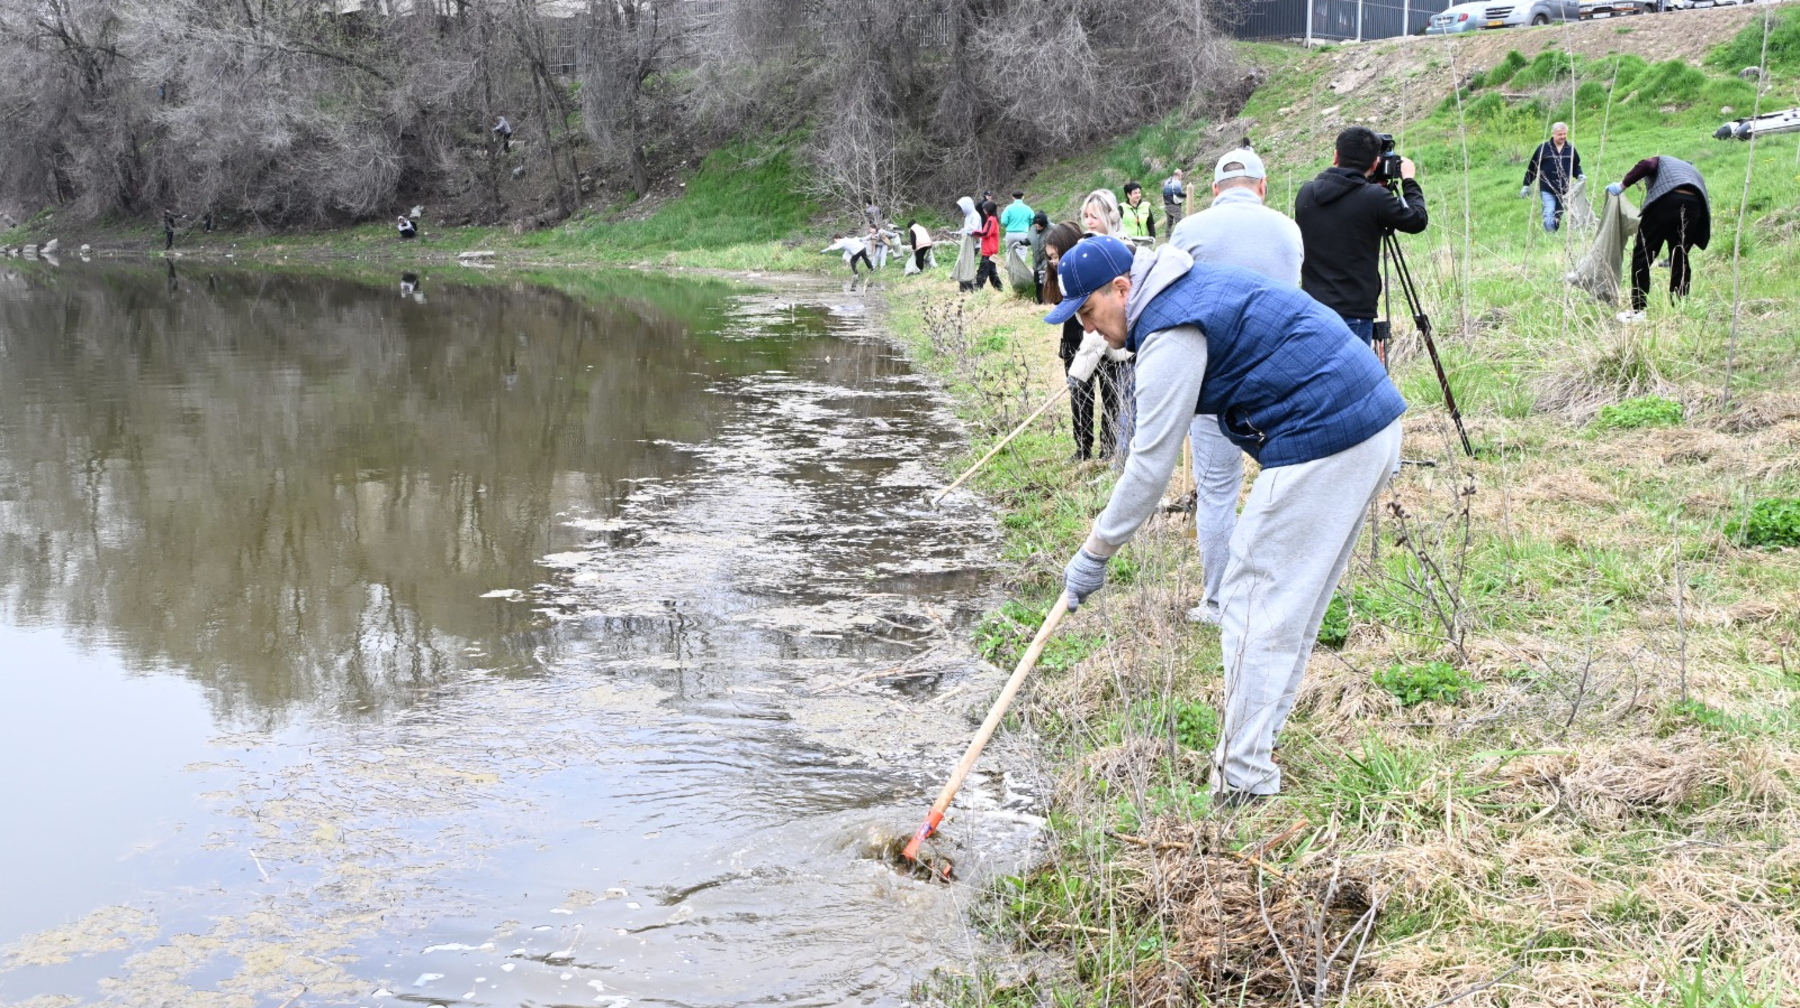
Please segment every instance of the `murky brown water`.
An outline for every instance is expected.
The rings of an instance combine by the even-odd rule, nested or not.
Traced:
[[[560,281],[563,290],[445,268],[403,293],[399,277],[353,280],[187,268],[177,273],[68,263],[0,274],[0,765],[0,1003],[211,1006],[300,1005],[899,1005],[929,968],[968,966],[976,941],[962,921],[972,889],[906,880],[867,855],[872,842],[913,827],[973,729],[966,715],[995,677],[961,643],[988,583],[989,529],[977,512],[922,509],[953,427],[937,399],[873,329],[857,291],[764,292],[631,274]],[[1027,762],[997,751],[970,785],[957,833],[966,878],[1017,863],[1035,823]]]

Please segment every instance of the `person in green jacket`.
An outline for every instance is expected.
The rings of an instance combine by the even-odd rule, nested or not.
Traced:
[[[1013,244],[1029,242],[1034,213],[1033,209],[1023,201],[1023,191],[1013,191],[1013,201],[1001,211],[1000,218],[1001,229],[1003,233],[1003,249],[1010,250]]]
[[[1137,244],[1151,244],[1156,237],[1154,216],[1150,205],[1144,200],[1141,185],[1135,181],[1129,181],[1124,188],[1125,199],[1121,206],[1121,228],[1123,237]]]

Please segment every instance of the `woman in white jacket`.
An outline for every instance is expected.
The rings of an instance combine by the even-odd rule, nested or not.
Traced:
[[[1130,351],[1108,348],[1097,372],[1108,412],[1116,411],[1113,427],[1117,440],[1102,437],[1100,458],[1114,460],[1114,468],[1121,470],[1129,456],[1135,425],[1135,374]],[[1082,208],[1082,225],[1087,234],[1121,236],[1122,211],[1117,198],[1110,189],[1098,189],[1087,195]]]
[[[952,272],[952,278],[957,281],[960,291],[973,291],[980,259],[977,232],[981,226],[981,220],[972,197],[959,198],[957,205],[963,212],[963,226],[956,232],[960,237],[960,250]]]

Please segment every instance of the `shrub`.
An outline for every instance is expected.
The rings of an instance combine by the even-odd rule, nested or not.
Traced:
[[[1499,64],[1488,70],[1474,74],[1469,86],[1471,90],[1478,90],[1485,87],[1495,87],[1505,83],[1527,65],[1528,61],[1516,50],[1510,50]]]
[[[1590,425],[1597,429],[1631,429],[1647,427],[1679,426],[1683,419],[1683,410],[1680,404],[1664,397],[1652,395],[1629,399],[1619,403],[1602,407]]]
[[[1515,89],[1523,89],[1546,85],[1571,78],[1575,73],[1574,57],[1567,53],[1554,50],[1546,50],[1533,59],[1530,64],[1512,76],[1511,83]]]
[[[1800,9],[1782,9],[1776,12],[1768,37],[1766,72],[1771,69],[1790,71],[1800,67]],[[1708,65],[1732,73],[1747,66],[1763,64],[1763,18],[1758,18],[1748,24],[1731,40],[1715,48],[1706,61]]]
[[[1453,703],[1475,686],[1462,671],[1446,662],[1435,661],[1413,666],[1396,665],[1374,675],[1374,682],[1399,699],[1404,706],[1414,706],[1427,700]]]
[[[1731,521],[1726,528],[1727,535],[1740,545],[1750,547],[1800,547],[1800,499],[1788,498],[1773,498],[1756,501],[1750,508],[1744,518]]]

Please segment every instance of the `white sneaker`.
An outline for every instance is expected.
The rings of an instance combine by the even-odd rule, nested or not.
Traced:
[[[1617,313],[1616,318],[1619,322],[1629,324],[1645,321],[1647,317],[1646,311],[1628,311]]]
[[[1222,618],[1220,607],[1203,602],[1186,611],[1185,617],[1189,623],[1214,626],[1221,626]]]

